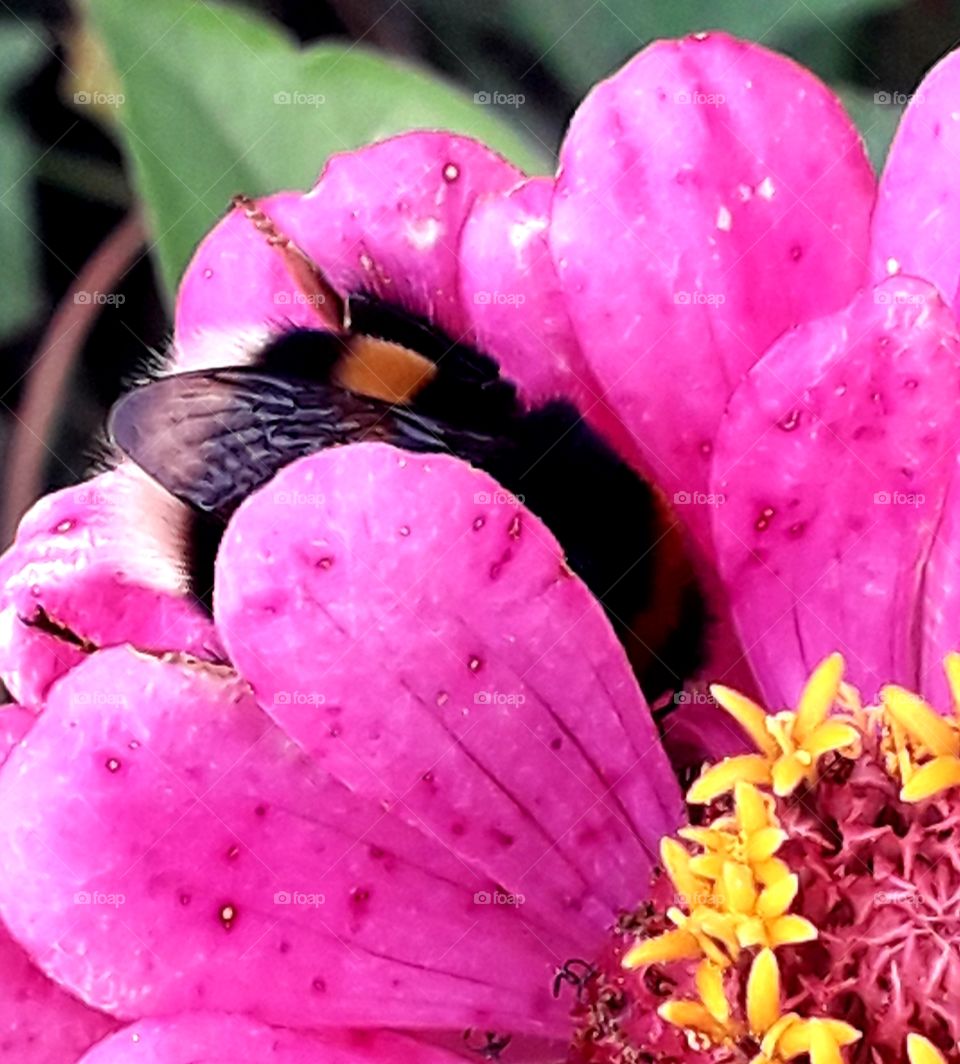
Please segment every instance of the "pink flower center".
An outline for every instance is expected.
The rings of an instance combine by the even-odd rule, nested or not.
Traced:
[[[941,716],[916,695],[894,686],[883,689],[879,706],[862,707],[858,693],[842,681],[843,660],[836,654],[817,667],[794,710],[771,715],[739,693],[715,686],[713,694],[755,740],[759,753],[730,758],[706,769],[687,792],[691,822],[661,844],[662,867],[656,871],[648,902],[622,920],[603,957],[564,976],[577,990],[572,1061],[629,1064],[654,1061],[783,1063],[807,1057],[815,1064],[840,1064],[844,1061],[937,1064],[956,1058],[960,1027],[960,720]],[[960,705],[960,656],[949,655],[946,665],[956,705]]]

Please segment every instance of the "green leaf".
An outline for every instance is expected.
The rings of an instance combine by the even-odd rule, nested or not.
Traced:
[[[841,86],[836,90],[851,117],[857,126],[866,144],[870,158],[876,171],[881,172],[893,137],[904,109],[903,103],[897,101],[897,95],[889,92],[874,92],[850,86]]]
[[[355,46],[325,45],[301,50],[273,24],[242,11],[192,0],[156,0],[132,6],[128,0],[90,0],[93,28],[101,35],[116,70],[125,100],[119,116],[140,194],[145,201],[163,277],[172,291],[197,243],[223,213],[235,192],[257,195],[281,189],[310,187],[329,156],[410,128],[442,128],[477,136],[531,172],[548,172],[552,162],[504,119],[502,108],[476,104],[471,97],[414,68],[377,56]]]
[[[0,25],[0,173],[0,248],[4,249],[0,261],[0,339],[6,339],[28,326],[38,313],[41,305],[39,269],[40,247],[36,232],[30,175],[37,161],[38,152],[11,105],[11,95],[44,54],[46,46],[41,36],[28,26],[16,21],[2,21]]]

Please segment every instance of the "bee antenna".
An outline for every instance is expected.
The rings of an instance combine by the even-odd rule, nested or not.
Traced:
[[[276,223],[253,198],[239,193],[230,202],[234,209],[241,210],[258,231],[264,235],[269,246],[274,249],[283,257],[286,268],[296,286],[333,331],[343,333],[349,329],[349,314],[347,304],[326,277],[320,268]]]

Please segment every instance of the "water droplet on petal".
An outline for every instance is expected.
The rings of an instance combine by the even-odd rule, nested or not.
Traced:
[[[110,757],[105,763],[107,770],[112,773],[116,773],[121,767],[121,762],[116,757]]]
[[[222,906],[219,911],[219,919],[225,930],[230,930],[236,918],[237,914],[236,907],[229,903]]]
[[[799,409],[794,409],[778,421],[778,427],[785,431],[792,431],[796,429],[800,421],[801,415]]]
[[[459,169],[454,163],[449,163],[444,167],[443,176],[446,181],[451,182],[456,181],[460,175]]]

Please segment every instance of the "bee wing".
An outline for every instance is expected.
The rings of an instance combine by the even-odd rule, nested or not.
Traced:
[[[143,385],[120,399],[111,410],[108,429],[112,440],[124,453],[169,492],[195,508],[226,519],[241,501],[293,460],[329,447],[370,440],[387,442],[412,451],[451,453],[479,464],[494,441],[483,434],[456,429],[411,408],[356,394],[326,382],[310,381],[242,367],[234,367],[175,374]]]

